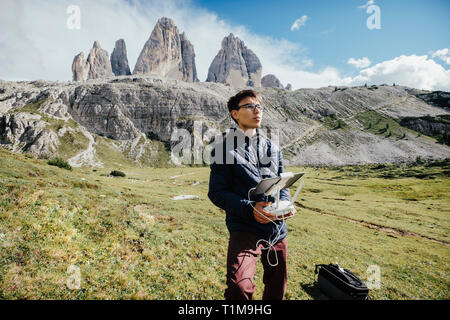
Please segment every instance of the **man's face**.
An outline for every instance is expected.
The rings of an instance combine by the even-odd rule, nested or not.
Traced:
[[[243,107],[238,110],[232,110],[232,115],[238,122],[240,127],[245,131],[248,129],[260,128],[262,119],[262,110],[256,108],[253,110]],[[259,105],[260,103],[257,98],[251,97],[246,97],[239,102],[239,106],[243,106],[248,104]]]

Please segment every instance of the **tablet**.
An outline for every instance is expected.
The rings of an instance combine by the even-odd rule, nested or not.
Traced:
[[[280,181],[281,179],[280,177],[277,177],[273,178],[267,178],[260,181],[256,187],[250,194],[252,195],[264,193],[268,190],[274,185]]]
[[[275,191],[279,188],[282,189],[288,188],[291,186],[306,173],[302,172],[294,174],[291,172],[286,172],[277,177],[273,178],[269,178],[261,180],[256,187],[251,193],[251,195],[262,193],[268,195]]]

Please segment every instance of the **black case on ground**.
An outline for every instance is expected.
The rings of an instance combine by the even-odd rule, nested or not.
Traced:
[[[315,274],[318,274],[316,284],[325,295],[331,299],[344,300],[364,300],[368,297],[369,290],[361,279],[357,275],[346,269],[340,269],[338,265],[334,264],[319,264],[315,266]]]

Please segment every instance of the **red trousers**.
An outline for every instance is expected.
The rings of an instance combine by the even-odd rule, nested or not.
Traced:
[[[226,300],[251,300],[253,294],[255,289],[254,278],[256,263],[260,255],[264,270],[263,280],[264,286],[263,300],[282,300],[286,292],[287,280],[287,242],[285,238],[277,243],[270,249],[269,258],[267,256],[266,244],[256,247],[259,237],[250,233],[242,232],[234,232],[230,235],[227,258],[227,287],[224,295]],[[275,264],[278,257],[278,265],[272,266],[268,263]]]

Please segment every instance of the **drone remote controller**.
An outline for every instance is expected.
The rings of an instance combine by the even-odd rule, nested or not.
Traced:
[[[267,212],[274,214],[278,218],[291,212],[294,210],[294,203],[296,198],[300,192],[302,188],[304,181],[302,181],[299,186],[294,196],[291,201],[285,200],[280,200],[280,191],[283,187],[279,186],[271,191],[272,194],[277,196],[275,202],[268,206],[262,209]],[[282,183],[294,177],[294,174],[291,172],[281,173]]]
[[[265,211],[274,214],[277,218],[287,214],[293,211],[294,210],[294,206],[292,205],[291,201],[283,200],[281,201],[276,202],[278,203],[272,203],[272,204],[268,206],[263,208],[264,210]]]

